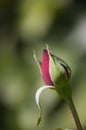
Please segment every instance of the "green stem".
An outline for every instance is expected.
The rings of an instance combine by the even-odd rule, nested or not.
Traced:
[[[75,107],[73,102],[72,99],[68,102],[67,102],[69,107],[71,111],[76,125],[77,129],[78,130],[83,130],[80,120]]]

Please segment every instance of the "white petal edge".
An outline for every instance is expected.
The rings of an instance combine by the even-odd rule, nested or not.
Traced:
[[[40,98],[40,94],[41,94],[43,90],[51,88],[49,89],[55,89],[55,87],[53,86],[49,86],[45,85],[47,86],[43,86],[39,88],[36,92],[35,99],[40,112],[40,113],[37,123],[37,127],[39,125],[41,120],[42,110],[40,103],[40,99],[38,98]]]
[[[41,94],[43,90],[51,88],[54,89],[56,87],[52,86],[43,86],[39,88],[36,92],[35,99],[37,104],[40,110],[40,101],[39,103],[40,94]]]

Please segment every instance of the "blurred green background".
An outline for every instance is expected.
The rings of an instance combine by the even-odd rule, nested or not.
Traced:
[[[41,99],[43,110],[43,115],[41,124],[37,129],[36,125],[36,121],[38,116],[38,110],[35,101],[35,93],[37,89],[44,84],[41,77],[40,73],[36,64],[33,57],[33,49],[35,49],[38,56],[41,59],[42,50],[45,46],[46,43],[48,43],[50,47],[50,50],[58,56],[63,59],[68,63],[72,70],[72,76],[71,81],[73,93],[73,98],[81,120],[82,124],[85,129],[86,125],[86,67],[86,2],[83,0],[0,0],[0,130],[54,130],[59,127],[65,129],[63,128],[68,128],[73,130],[76,129],[72,116],[69,109],[62,99],[57,95],[55,91],[48,90],[41,95]]]

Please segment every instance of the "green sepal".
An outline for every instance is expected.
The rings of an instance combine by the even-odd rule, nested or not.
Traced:
[[[65,71],[62,65],[61,64],[65,65],[67,68],[69,72],[70,70],[68,66],[64,61],[53,55],[48,52],[49,56],[49,71],[51,79],[54,84],[56,90],[59,94],[60,96],[66,100],[70,100],[72,95],[72,93],[70,83],[70,79],[67,78]]]
[[[36,92],[35,98],[37,105],[39,109],[39,116],[37,120],[37,124],[36,124],[38,127],[41,121],[42,112],[42,108],[40,102],[40,94],[46,89],[54,89],[55,91],[55,87],[53,86],[46,85],[41,87],[36,91]]]
[[[59,85],[55,86],[57,92],[60,96],[62,98],[67,101],[70,101],[72,97],[72,92],[70,84],[62,85],[57,84]]]

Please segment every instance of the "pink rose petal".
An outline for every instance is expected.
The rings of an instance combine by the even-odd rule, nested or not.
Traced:
[[[42,63],[42,77],[46,85],[53,85],[53,83],[50,77],[49,70],[49,57],[48,53],[46,49],[43,49]]]

